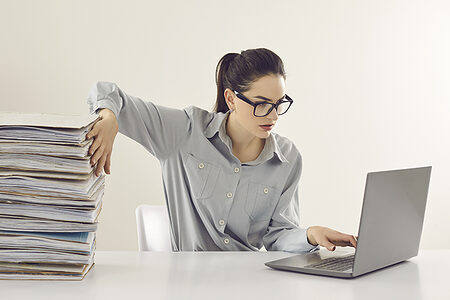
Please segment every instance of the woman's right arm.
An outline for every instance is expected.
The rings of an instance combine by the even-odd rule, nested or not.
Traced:
[[[160,160],[166,159],[180,147],[183,140],[186,138],[191,127],[191,122],[185,110],[177,109],[156,105],[149,101],[144,101],[136,97],[129,95],[119,88],[115,83],[107,82],[96,82],[90,91],[87,100],[89,107],[90,113],[97,113],[101,116],[101,120],[95,124],[88,134],[89,138],[94,137],[95,140],[90,149],[92,152],[91,163],[99,162],[96,168],[96,174],[99,174],[103,167],[108,175],[110,171],[110,159],[115,135],[120,132],[141,144],[153,155]]]

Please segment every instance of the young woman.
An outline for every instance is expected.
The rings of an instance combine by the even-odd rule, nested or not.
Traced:
[[[97,82],[89,93],[88,102],[91,113],[98,113],[101,117],[86,137],[95,139],[90,148],[91,160],[97,176],[104,170],[106,174],[110,174],[111,154],[115,137],[118,131],[141,144],[160,161],[165,195],[171,226],[172,247],[174,251],[237,250],[247,250],[258,251],[263,246],[268,250],[279,250],[293,252],[311,252],[322,246],[333,252],[336,246],[356,246],[356,237],[321,226],[312,226],[306,229],[299,227],[298,185],[302,167],[302,158],[294,143],[287,138],[271,132],[279,117],[287,112],[294,101],[285,93],[285,72],[281,58],[268,49],[261,48],[226,54],[220,60],[216,69],[217,99],[213,113],[194,106],[181,109],[168,108],[127,94],[114,83]]]

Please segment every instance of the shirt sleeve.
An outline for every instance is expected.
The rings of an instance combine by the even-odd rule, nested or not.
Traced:
[[[298,185],[301,173],[302,163],[302,159],[300,153],[298,153],[297,159],[294,161],[295,165],[286,183],[286,187],[282,193],[271,220],[267,231],[263,238],[263,244],[267,251],[282,251],[298,253],[311,252],[320,249],[319,245],[316,246],[312,245],[308,242],[306,233],[307,229],[299,228],[299,210]]]
[[[153,155],[160,160],[166,159],[180,147],[184,139],[186,138],[191,127],[191,122],[189,117],[185,110],[170,108],[158,105],[148,101],[144,101],[139,98],[129,95],[119,88],[115,83],[107,82],[96,82],[92,87],[87,98],[90,114],[97,113],[100,108],[108,108],[114,113],[118,121],[119,127],[119,132],[138,142],[142,145]]]

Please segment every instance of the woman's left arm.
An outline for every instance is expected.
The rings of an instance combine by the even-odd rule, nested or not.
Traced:
[[[316,250],[323,246],[331,251],[335,251],[335,245],[340,246],[352,246],[356,247],[356,241],[354,236],[341,233],[325,227],[317,226],[313,226],[306,229],[300,228],[299,223],[299,210],[298,187],[302,166],[302,159],[299,151],[296,160],[293,162],[295,166],[289,176],[284,190],[275,209],[267,232],[263,238],[263,243],[267,251],[307,252],[311,252]]]

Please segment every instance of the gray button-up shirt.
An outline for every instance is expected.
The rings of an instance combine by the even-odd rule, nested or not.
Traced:
[[[174,251],[200,251],[237,250],[258,251],[263,246],[268,250],[279,250],[293,252],[310,252],[319,248],[308,243],[305,229],[299,227],[298,183],[301,175],[302,159],[298,150],[290,140],[275,133],[270,133],[258,158],[251,162],[242,163],[232,153],[232,142],[226,131],[225,125],[229,113],[215,113],[193,106],[182,109],[174,109],[158,105],[127,94],[114,83],[104,82],[97,82],[92,88],[88,96],[88,101],[90,113],[97,113],[99,108],[107,108],[113,111],[118,121],[120,132],[141,144],[160,161],[162,173],[165,197],[170,218],[172,247]]]

